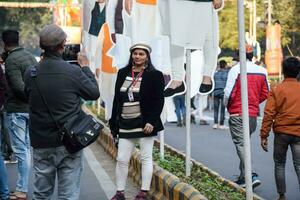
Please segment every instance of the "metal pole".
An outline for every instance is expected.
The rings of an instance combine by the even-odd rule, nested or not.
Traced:
[[[240,68],[241,85],[242,101],[242,116],[243,124],[244,146],[244,151],[245,155],[244,160],[245,169],[246,191],[246,199],[248,200],[252,200],[253,198],[252,184],[251,163],[250,139],[249,126],[248,103],[248,99],[247,78],[247,70],[246,61],[245,42],[246,44],[245,37],[245,33],[244,10],[244,0],[238,0],[238,17],[239,39],[239,46]]]
[[[268,0],[268,25],[271,25],[272,19],[272,15],[271,17],[272,11],[272,0]]]
[[[164,131],[162,131],[164,130],[160,131],[160,159],[164,159]]]
[[[252,38],[253,34],[253,2],[248,1],[249,7],[249,33],[250,39]]]
[[[256,37],[257,31],[257,13],[256,4],[256,0],[253,0],[253,42],[256,42],[257,36]]]
[[[186,93],[186,167],[186,177],[189,177],[191,174],[191,133],[190,129],[191,123],[190,125],[191,111],[191,101],[190,103],[191,95],[191,49],[187,49],[186,52],[186,84],[187,88]]]

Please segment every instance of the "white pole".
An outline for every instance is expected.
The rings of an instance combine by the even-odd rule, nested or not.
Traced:
[[[256,6],[257,8],[256,0],[253,0],[253,42],[255,42],[257,38],[257,10]]]
[[[238,17],[239,39],[239,46],[240,68],[241,82],[242,104],[242,116],[243,124],[244,146],[244,151],[245,155],[244,160],[245,169],[246,191],[246,199],[248,200],[252,200],[253,198],[252,184],[251,163],[250,139],[249,126],[248,103],[248,99],[247,78],[247,70],[246,61],[245,42],[246,44],[245,37],[245,33],[244,10],[244,0],[238,0]]]
[[[250,2],[248,2],[249,8],[249,35],[251,39],[253,35],[253,2],[248,1]]]
[[[160,132],[160,159],[164,159],[164,130],[163,130],[161,131]]]
[[[272,21],[272,0],[268,0],[268,25],[271,25]]]
[[[186,84],[187,88],[186,93],[186,167],[186,177],[189,177],[191,174],[191,133],[190,129],[191,123],[190,125],[191,111],[191,101],[190,103],[191,97],[191,49],[187,49],[186,52]]]

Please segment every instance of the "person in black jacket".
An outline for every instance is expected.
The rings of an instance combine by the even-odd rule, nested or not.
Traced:
[[[72,154],[68,153],[61,140],[61,135],[44,102],[40,94],[41,93],[53,115],[54,119],[61,126],[70,118],[78,114],[81,110],[81,97],[85,100],[95,100],[99,98],[99,90],[96,79],[88,66],[89,64],[87,58],[83,53],[79,53],[78,58],[78,62],[80,66],[70,64],[62,59],[62,55],[67,35],[59,26],[53,24],[45,26],[40,33],[40,47],[45,50],[44,57],[42,61],[36,66],[36,71],[31,68],[25,72],[25,93],[29,103],[29,127],[31,142],[33,149],[34,188],[33,195],[33,200],[47,199],[51,199],[54,189],[56,175],[58,178],[58,197],[53,199],[62,199],[75,200],[79,199],[80,183],[80,178],[83,168],[82,151]],[[40,92],[39,94],[36,84],[39,88]]]
[[[164,81],[163,74],[159,71],[155,69],[151,62],[150,55],[151,49],[148,45],[139,43],[130,48],[131,53],[129,62],[127,66],[119,70],[115,87],[115,94],[113,104],[112,116],[109,122],[112,134],[114,138],[118,137],[119,139],[116,172],[117,193],[111,200],[125,200],[124,193],[128,171],[128,163],[136,143],[140,143],[142,167],[142,181],[141,190],[134,199],[139,200],[146,199],[150,186],[153,169],[152,153],[154,141],[154,136],[156,136],[158,131],[164,130],[160,117],[164,103],[164,98],[163,94],[164,88]]]

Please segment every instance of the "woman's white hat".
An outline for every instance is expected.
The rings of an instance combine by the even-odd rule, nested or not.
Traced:
[[[131,52],[136,49],[143,49],[147,51],[148,51],[149,55],[150,54],[152,50],[150,46],[146,44],[142,43],[136,43],[138,44],[134,44],[130,49],[130,53]]]

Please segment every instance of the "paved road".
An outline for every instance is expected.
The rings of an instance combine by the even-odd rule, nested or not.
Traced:
[[[212,129],[211,125],[213,124],[212,116],[213,116],[212,112],[206,112],[205,115],[207,115],[211,126],[201,126],[197,124],[191,127],[192,146],[191,157],[199,161],[220,174],[227,179],[234,180],[237,178],[233,175],[239,175],[238,164],[238,158],[230,135],[229,130],[218,130]],[[258,134],[258,130],[260,129],[260,124],[256,131],[252,136],[251,142],[252,152],[252,158],[255,170],[260,176],[262,183],[262,185],[255,189],[255,192],[262,197],[268,200],[274,200],[277,196],[273,171],[274,164],[272,159],[273,145],[271,141],[268,153],[263,152],[260,147],[260,142]],[[165,126],[165,142],[170,145],[184,152],[185,150],[185,129],[176,127],[176,124],[172,123],[167,123]],[[300,194],[295,172],[292,163],[290,150],[289,149],[286,170],[287,196],[287,200],[300,200]],[[268,139],[273,142],[273,136]]]
[[[85,150],[84,169],[82,175],[80,198],[82,200],[108,200],[107,196],[111,197],[111,193],[110,189],[114,190],[115,186],[110,184],[110,183],[105,182],[106,187],[103,187],[103,181],[105,181],[105,176],[107,176],[101,167],[100,163],[95,159],[93,159],[93,152],[92,154],[90,150]],[[9,185],[11,190],[14,190],[17,177],[17,165],[15,164],[13,165],[7,165],[9,181]],[[29,193],[29,199],[32,199],[32,195],[33,187],[32,183],[33,181],[33,173],[30,178]],[[55,193],[53,199],[55,200],[57,195],[57,191],[55,189]],[[93,163],[89,162],[88,163],[86,159],[93,160]],[[96,173],[100,172],[100,174],[100,175]],[[103,173],[101,173],[102,170]]]

